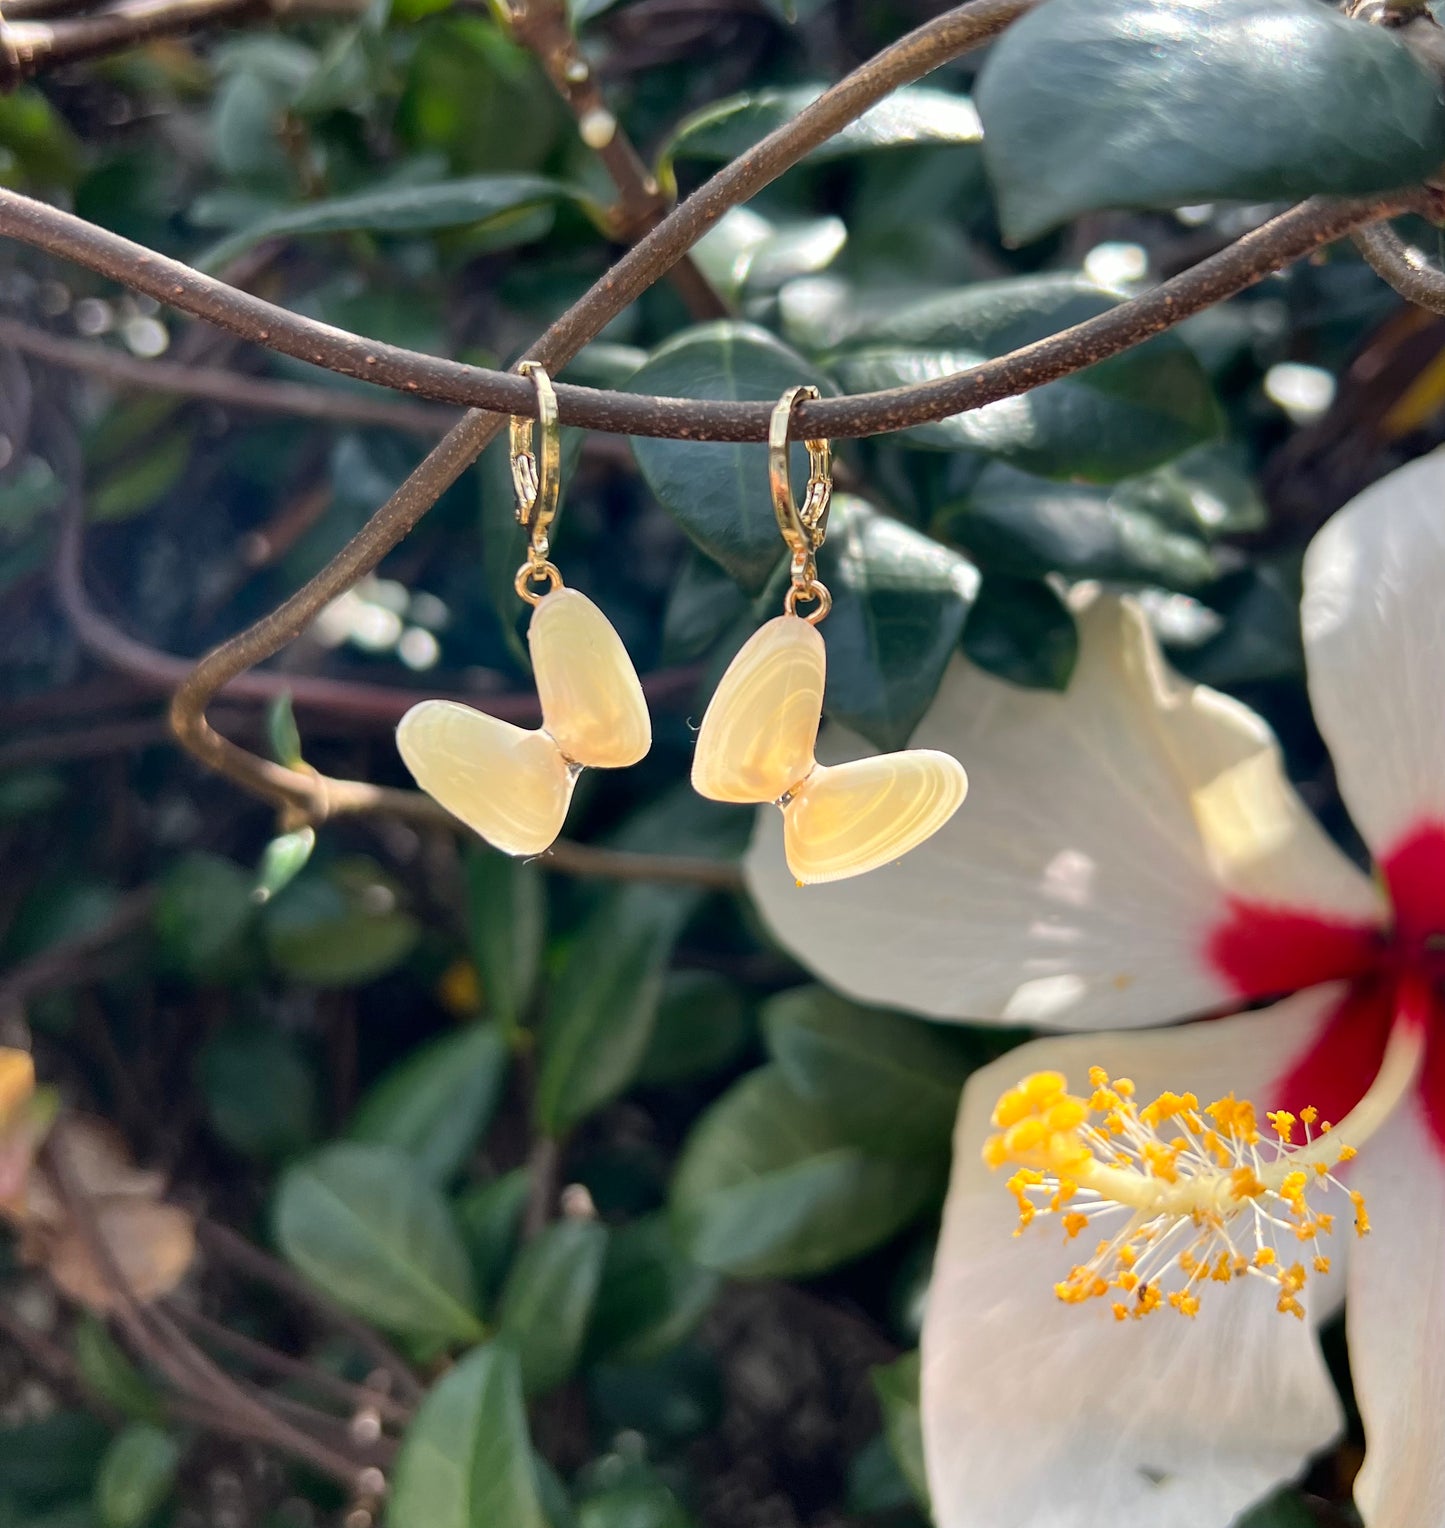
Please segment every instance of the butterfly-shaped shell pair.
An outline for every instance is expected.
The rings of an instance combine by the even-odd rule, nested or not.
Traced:
[[[518,856],[543,853],[560,833],[581,767],[618,768],[638,762],[651,748],[650,720],[637,674],[615,629],[592,601],[576,590],[560,588],[544,596],[536,606],[527,631],[543,719],[541,728],[528,731],[454,701],[431,699],[410,708],[397,727],[398,750],[421,789],[502,852]]]
[[[796,615],[782,615],[764,624],[740,650],[724,675],[702,721],[692,771],[692,785],[702,795],[722,802],[777,804],[783,811],[785,851],[789,867],[799,884],[820,883],[858,875],[897,859],[941,829],[962,802],[968,785],[963,767],[947,753],[920,749],[875,756],[835,766],[818,765],[814,751],[822,714],[826,661],[823,638],[813,625]]]

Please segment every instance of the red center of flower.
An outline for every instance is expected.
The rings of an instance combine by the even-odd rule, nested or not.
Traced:
[[[1431,994],[1429,1038],[1421,1084],[1426,1113],[1437,1139],[1445,1149],[1445,823],[1427,823],[1407,833],[1380,863],[1394,913],[1391,926],[1350,923],[1278,906],[1238,900],[1231,904],[1230,917],[1213,931],[1207,947],[1208,961],[1242,999],[1277,997],[1321,983],[1349,981],[1348,992],[1275,1091],[1277,1104],[1296,1111],[1313,1102],[1327,1119],[1340,1120],[1374,1080],[1388,1038],[1401,976],[1415,974]]]

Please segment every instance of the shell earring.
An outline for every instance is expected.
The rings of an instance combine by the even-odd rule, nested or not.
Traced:
[[[786,861],[799,884],[821,883],[861,874],[891,862],[926,840],[947,822],[965,798],[967,779],[962,766],[948,754],[919,748],[826,767],[815,761],[815,746],[822,715],[826,661],[825,646],[817,627],[831,609],[831,594],[817,578],[816,554],[826,534],[831,488],[831,452],[827,440],[807,440],[810,474],[803,506],[795,503],[790,480],[788,436],[792,411],[798,399],[819,397],[815,387],[796,387],[785,393],[772,413],[768,442],[770,488],[780,529],[791,554],[791,583],[784,600],[784,614],[764,624],[742,647],[723,676],[702,720],[692,771],[692,786],[706,798],[733,803],[775,803],[783,812]],[[812,606],[800,616],[798,605]]]
[[[564,587],[561,573],[549,559],[549,528],[556,514],[560,471],[560,444],[556,395],[543,368],[528,361],[519,369],[531,378],[538,395],[539,452],[533,453],[531,419],[514,417],[510,423],[511,466],[519,521],[529,532],[528,558],[515,577],[516,592],[535,609],[527,631],[542,714],[542,727],[528,731],[457,702],[431,698],[411,708],[397,725],[397,748],[421,789],[500,851],[516,856],[545,852],[560,833],[576,780],[583,767],[618,768],[643,759],[651,745],[650,722],[639,679],[616,630],[593,602],[578,591]]]

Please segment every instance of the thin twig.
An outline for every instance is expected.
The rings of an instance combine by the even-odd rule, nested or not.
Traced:
[[[231,1329],[197,1311],[174,1304],[172,1315],[202,1340],[233,1355],[255,1369],[306,1384],[318,1393],[343,1403],[353,1412],[370,1406],[385,1420],[404,1425],[411,1417],[410,1409],[377,1390],[353,1383],[303,1360],[277,1350]]]
[[[390,1377],[402,1402],[410,1404],[419,1402],[425,1391],[408,1364],[371,1327],[340,1309],[329,1298],[233,1230],[215,1221],[201,1219],[197,1226],[198,1237],[208,1252],[222,1262],[315,1311],[327,1323],[348,1336]]]
[[[1402,296],[1414,304],[1438,314],[1445,314],[1445,274],[1431,264],[1423,252],[1403,240],[1388,223],[1380,222],[1357,230],[1353,236],[1355,244],[1377,275]]]
[[[522,1218],[521,1233],[523,1240],[530,1241],[540,1235],[552,1217],[558,1193],[558,1176],[561,1164],[561,1144],[554,1138],[544,1134],[535,1138],[527,1162],[528,1192]]]
[[[583,141],[597,153],[619,193],[619,202],[613,211],[615,236],[623,243],[632,243],[659,224],[670,202],[606,102],[594,74],[578,46],[566,5],[559,0],[522,0],[518,5],[505,7],[511,32],[537,59],[558,94],[572,112]],[[730,309],[689,255],[681,258],[668,275],[695,321],[729,317]]]
[[[288,695],[298,711],[313,710],[336,716],[393,726],[424,695],[445,697],[518,724],[539,722],[541,709],[535,693],[426,692],[299,674],[262,673],[239,674],[224,690],[229,699],[267,704]],[[155,691],[169,696],[193,669],[193,661],[166,653],[132,638],[93,605],[83,582],[83,507],[77,494],[69,492],[61,513],[53,573],[56,600],[82,646],[100,662]],[[695,666],[680,666],[643,676],[643,690],[652,704],[669,704],[692,696],[699,674]],[[67,478],[78,465],[63,462]]]
[[[307,13],[358,15],[361,7],[348,0],[232,0],[121,0],[91,15],[76,18],[0,21],[0,41],[4,58],[0,70],[0,89],[5,89],[52,67],[127,49],[156,38],[181,34],[203,27],[263,16],[276,18]]]
[[[59,941],[14,967],[0,979],[0,1014],[22,1005],[38,993],[84,981],[95,958],[140,931],[147,923],[154,905],[155,894],[152,888],[144,887],[122,896],[109,918],[94,929]]]
[[[0,344],[60,366],[92,375],[121,387],[136,387],[210,400],[225,407],[354,425],[387,427],[433,440],[457,420],[454,411],[443,407],[310,385],[248,376],[217,367],[196,367],[158,360],[144,360],[106,346],[65,338],[8,318],[0,317]]]
[[[1274,218],[1203,262],[1088,322],[997,359],[928,382],[800,404],[794,412],[792,436],[858,437],[887,433],[959,414],[1039,386],[1135,345],[1370,222],[1406,211],[1428,198],[1415,190],[1365,199],[1315,199]],[[424,397],[503,414],[534,414],[536,393],[523,378],[383,344],[289,312],[39,202],[0,188],[0,233],[59,255],[260,345],[326,369]],[[608,433],[680,439],[751,442],[766,440],[770,403],[668,397],[556,384],[561,422]],[[680,206],[543,335],[528,354],[556,373],[610,320],[671,267],[679,237],[699,238],[726,211],[709,196],[711,188],[749,157],[744,156]],[[472,425],[465,416],[455,429],[461,433],[427,472],[439,471],[443,459],[459,461],[438,493],[468,466],[492,434],[473,449]],[[825,96],[757,147],[765,147],[829,98]],[[742,200],[758,188],[751,179],[734,183],[730,193]],[[1019,6],[1025,0],[973,0],[974,6]],[[811,133],[801,140],[799,155],[814,145]]]
[[[556,373],[615,316],[666,274],[727,211],[746,200],[894,90],[996,35],[1039,0],[971,0],[908,34],[864,64],[711,178],[633,247],[526,354]],[[290,313],[42,203],[0,188],[0,232],[69,259],[258,344],[329,369],[423,396],[504,414],[535,415],[536,391],[516,373],[492,371],[381,344]],[[704,402],[558,385],[562,422],[617,433],[692,439],[764,441],[770,412],[768,403]],[[956,406],[942,390],[955,378],[938,383],[803,405],[794,413],[793,435],[863,436],[899,429],[991,401],[966,387]],[[397,541],[497,432],[494,424],[464,419],[382,512],[373,526],[402,507],[412,518],[396,534]],[[348,562],[373,544],[369,526],[342,556]],[[1334,237],[1354,225],[1347,218]]]
[[[43,1159],[68,1216],[107,1289],[115,1317],[137,1351],[185,1394],[217,1407],[262,1438],[353,1489],[364,1466],[321,1443],[271,1411],[228,1377],[157,1310],[144,1308],[137,1299],[102,1232],[92,1204],[70,1162],[65,1147],[53,1137],[42,1150]]]

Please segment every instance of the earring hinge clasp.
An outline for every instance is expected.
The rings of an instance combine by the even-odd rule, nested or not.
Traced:
[[[794,498],[791,480],[789,429],[796,402],[820,398],[817,386],[799,385],[784,392],[771,414],[768,437],[769,482],[777,523],[791,554],[791,586],[785,597],[785,611],[792,615],[799,600],[816,600],[819,606],[805,618],[816,625],[831,607],[831,595],[817,577],[816,553],[825,540],[832,492],[831,445],[826,438],[806,439],[810,477],[801,507]]]

